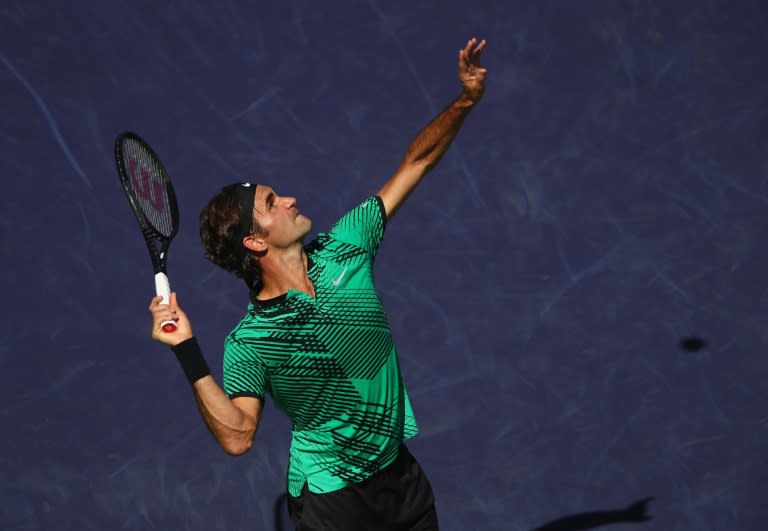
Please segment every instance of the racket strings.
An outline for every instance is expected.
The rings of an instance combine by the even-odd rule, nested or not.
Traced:
[[[140,143],[127,138],[122,144],[123,156],[131,187],[140,209],[152,227],[165,237],[172,237],[175,231],[174,215],[172,211],[163,170],[154,157]]]

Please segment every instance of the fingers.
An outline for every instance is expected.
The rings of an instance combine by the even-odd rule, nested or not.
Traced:
[[[475,49],[473,53],[475,57],[479,59],[480,55],[485,48],[487,44],[487,40],[482,40]]]
[[[193,335],[191,324],[185,313],[178,305],[176,292],[171,292],[167,305],[162,303],[163,297],[159,296],[153,297],[150,303],[149,309],[152,315],[152,324],[151,337],[155,340],[161,343],[172,346],[177,344]],[[176,331],[170,332],[163,331],[163,324],[171,321],[177,324]]]
[[[461,69],[467,69],[469,65],[470,60],[469,56],[471,52],[472,47],[477,39],[474,38],[469,40],[463,49],[459,51],[459,65]]]
[[[175,311],[164,305],[157,310],[153,312],[153,318],[154,328],[159,329],[161,328],[163,323],[170,322],[170,321],[177,322],[179,321],[179,316]]]
[[[168,304],[162,304],[163,297],[159,296],[153,297],[150,303],[149,309],[152,314],[154,323],[156,327],[159,327],[161,323],[169,321],[178,322],[180,317],[184,316],[184,312],[178,307],[176,293],[172,292],[170,296]]]
[[[175,310],[178,309],[177,299],[175,291],[170,294],[169,302],[166,304],[162,304],[163,296],[159,295],[156,296],[151,299],[149,307],[149,310],[152,311],[157,307],[161,305],[169,306],[171,308]]]
[[[459,67],[463,70],[469,69],[470,65],[479,66],[479,60],[481,55],[487,44],[487,40],[483,40],[478,43],[477,38],[473,38],[469,40],[464,48],[459,51]]]
[[[169,316],[169,315],[174,316],[179,310],[175,302],[175,298],[173,294],[171,296],[170,304],[162,304],[163,296],[157,296],[152,299],[149,308],[150,311],[156,319],[158,315]]]
[[[487,40],[483,40],[478,44],[477,38],[471,38],[467,43],[463,50],[461,51],[465,57],[479,57],[479,56],[485,48],[487,44]],[[474,50],[472,49],[474,46]]]

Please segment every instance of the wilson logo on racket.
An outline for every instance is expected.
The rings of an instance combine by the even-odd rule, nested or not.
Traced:
[[[133,188],[136,194],[143,199],[149,202],[152,207],[158,212],[161,213],[165,211],[166,207],[163,199],[164,191],[163,183],[153,178],[147,169],[139,164],[138,160],[134,158],[129,158],[128,163],[128,168]]]

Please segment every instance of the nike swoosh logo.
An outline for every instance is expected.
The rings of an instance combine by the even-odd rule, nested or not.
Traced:
[[[347,265],[336,280],[332,280],[332,284],[337,287],[338,287],[346,273],[347,269]]]

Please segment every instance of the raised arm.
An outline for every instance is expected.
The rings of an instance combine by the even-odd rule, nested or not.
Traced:
[[[199,410],[208,428],[225,452],[231,455],[240,455],[250,449],[261,419],[262,401],[257,398],[247,397],[229,398],[211,375],[193,334],[190,321],[177,303],[176,294],[172,293],[168,304],[160,304],[162,297],[153,297],[149,308],[153,318],[152,338],[172,348],[192,386]],[[177,331],[170,333],[163,332],[160,327],[162,323],[173,319],[177,324]]]
[[[473,37],[459,53],[459,78],[462,84],[462,92],[458,97],[417,135],[408,148],[403,161],[398,169],[378,193],[384,203],[387,219],[391,219],[425,174],[437,164],[455,137],[469,112],[479,101],[483,95],[486,70],[480,66],[480,56],[486,45],[485,39],[478,43]]]

